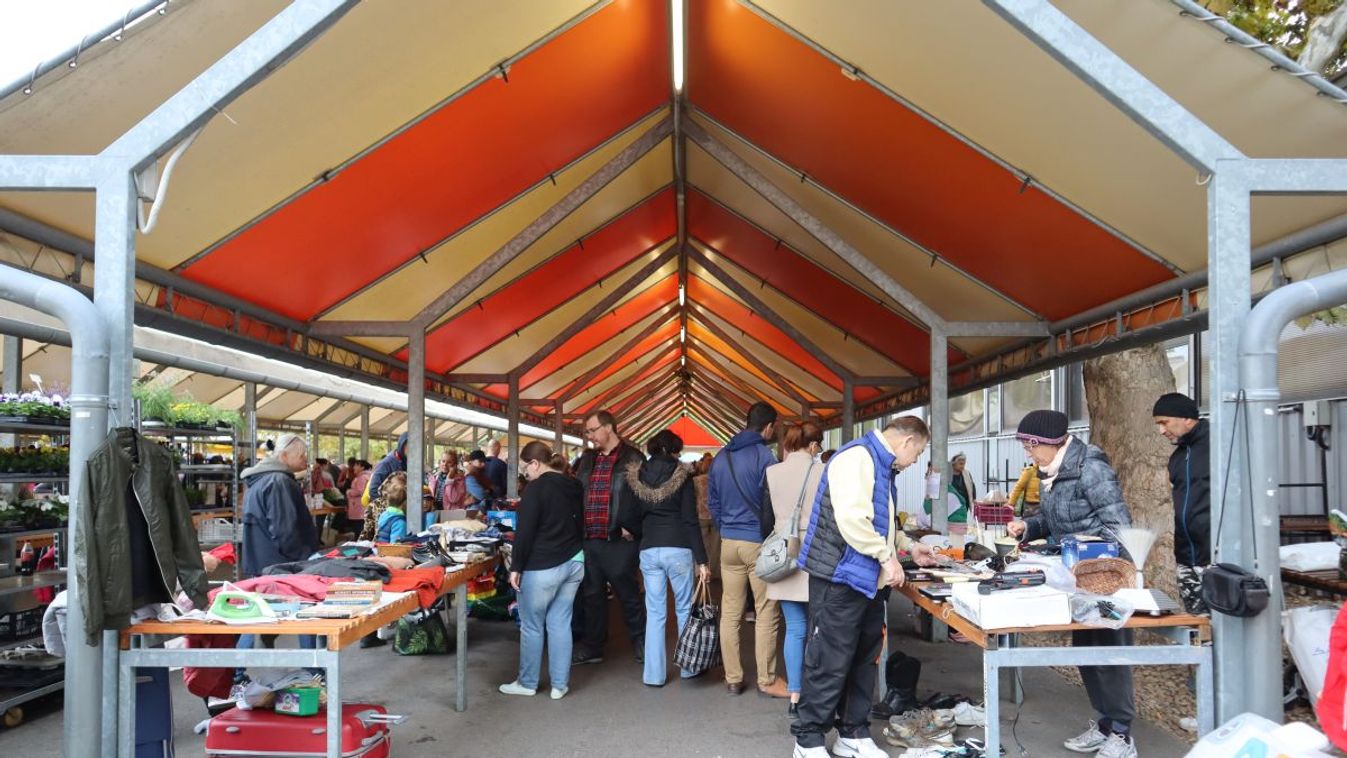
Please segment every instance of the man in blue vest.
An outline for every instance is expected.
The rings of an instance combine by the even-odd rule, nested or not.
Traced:
[[[901,586],[906,578],[897,553],[907,549],[921,566],[934,564],[930,547],[908,539],[896,525],[896,474],[915,463],[928,444],[929,430],[921,419],[904,416],[842,447],[828,463],[797,564],[809,575],[810,627],[798,719],[790,728],[796,739],[793,758],[828,758],[825,736],[837,723],[838,737],[832,753],[842,758],[886,758],[888,753],[874,743],[868,728],[884,629],[886,604],[891,588]]]

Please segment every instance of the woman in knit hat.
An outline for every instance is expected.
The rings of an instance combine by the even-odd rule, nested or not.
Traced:
[[[1044,538],[1060,539],[1071,535],[1089,535],[1117,541],[1119,530],[1130,525],[1130,518],[1115,472],[1103,451],[1068,433],[1068,417],[1059,411],[1035,410],[1024,417],[1015,434],[1038,471],[1040,487],[1040,512],[1009,524],[1009,533],[1026,541]],[[1090,702],[1100,717],[1083,733],[1064,742],[1065,747],[1076,752],[1096,752],[1102,758],[1136,758],[1137,752],[1129,731],[1135,712],[1131,666],[1081,666],[1080,671]],[[1131,630],[1098,629],[1073,632],[1073,646],[1113,646],[1134,644]]]

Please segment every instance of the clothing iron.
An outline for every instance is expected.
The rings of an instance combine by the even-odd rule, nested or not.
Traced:
[[[219,592],[213,601],[207,614],[209,619],[231,624],[262,623],[276,620],[277,614],[260,594],[246,591],[225,589]]]

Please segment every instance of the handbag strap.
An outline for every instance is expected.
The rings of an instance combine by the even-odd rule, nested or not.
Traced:
[[[1249,447],[1249,433],[1246,407],[1247,401],[1245,390],[1240,389],[1235,400],[1236,406],[1234,415],[1230,442],[1225,460],[1226,468],[1221,497],[1217,529],[1212,550],[1213,554],[1218,553],[1223,533],[1223,522],[1227,507],[1227,494],[1231,471],[1235,467],[1231,466],[1241,415],[1245,415],[1245,454],[1247,459]],[[1259,567],[1256,539],[1251,539],[1251,544],[1255,570]],[[1252,529],[1251,534],[1258,529],[1252,506],[1249,511]],[[1248,491],[1252,494],[1252,480],[1248,484]]]
[[[705,605],[709,603],[709,584],[705,578],[699,577],[693,596],[693,604]]]
[[[799,497],[790,520],[790,535],[798,535],[799,527],[799,520],[808,488],[809,478],[816,463],[811,457],[810,464],[802,483]]]
[[[738,478],[733,462],[733,455],[728,449],[725,453],[725,457],[730,470],[731,478],[734,483],[736,488],[741,496],[748,504],[756,516],[760,519],[762,515],[760,505],[756,507],[753,501],[744,490]]]

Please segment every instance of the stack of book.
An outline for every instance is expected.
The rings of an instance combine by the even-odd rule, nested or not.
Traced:
[[[382,583],[375,581],[345,581],[329,585],[325,599],[320,603],[299,611],[296,618],[350,618],[362,613],[380,601],[382,593]]]

